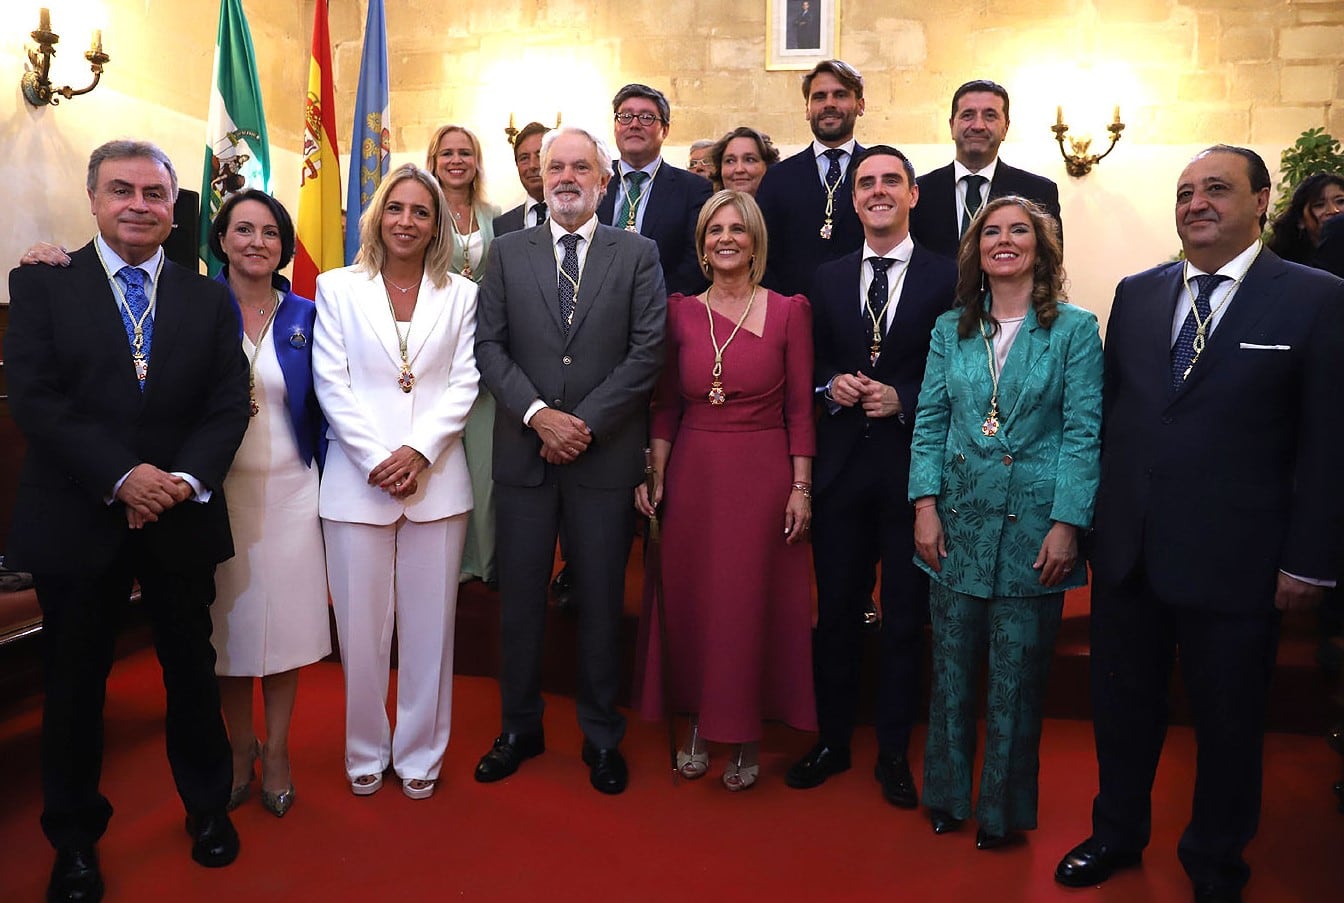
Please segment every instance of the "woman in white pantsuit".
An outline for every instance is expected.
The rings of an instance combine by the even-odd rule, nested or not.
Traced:
[[[433,175],[408,163],[385,178],[361,220],[361,249],[354,265],[319,275],[313,364],[318,398],[329,425],[329,448],[321,485],[320,512],[327,549],[327,567],[346,679],[346,770],[355,795],[376,793],[390,763],[409,797],[421,799],[432,795],[449,737],[454,625],[458,578],[472,496],[461,438],[467,415],[476,397],[478,381],[474,352],[476,285],[448,271],[452,249],[444,198]],[[397,625],[399,669],[395,733],[385,714],[393,624]]]

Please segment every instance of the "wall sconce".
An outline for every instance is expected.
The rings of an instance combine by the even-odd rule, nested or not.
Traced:
[[[520,130],[515,127],[515,114],[511,112],[509,118],[509,125],[504,129],[509,145],[513,146],[516,140],[517,135]],[[557,112],[555,122],[554,128],[559,129],[562,123],[562,112]]]
[[[38,29],[31,32],[31,37],[38,47],[28,49],[28,60],[29,70],[24,73],[21,82],[22,93],[29,104],[36,107],[59,104],[61,96],[68,99],[91,92],[98,85],[104,65],[111,59],[103,50],[100,28],[93,31],[90,49],[84,54],[93,74],[93,81],[84,88],[76,90],[68,86],[54,88],[49,77],[51,58],[56,54],[55,46],[60,37],[52,31],[49,8],[41,8]]]
[[[1064,148],[1064,139],[1070,127],[1063,122],[1062,107],[1057,106],[1057,115],[1056,124],[1051,128],[1059,145],[1061,155],[1065,161],[1068,174],[1074,177],[1080,177],[1089,173],[1092,167],[1111,153],[1120,137],[1125,125],[1120,118],[1120,109],[1118,105],[1114,108],[1113,121],[1106,127],[1111,136],[1110,144],[1105,152],[1099,155],[1087,153],[1091,142],[1091,138],[1068,138],[1073,153],[1066,152]]]

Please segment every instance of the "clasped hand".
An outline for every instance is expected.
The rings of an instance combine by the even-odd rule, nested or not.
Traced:
[[[535,413],[529,424],[542,440],[541,457],[550,464],[568,464],[576,460],[591,444],[593,434],[584,421],[574,415],[546,406]]]
[[[839,374],[831,381],[830,394],[832,400],[844,407],[860,405],[868,418],[884,418],[894,416],[901,413],[903,409],[899,396],[894,387],[877,381],[861,373]]]
[[[418,451],[404,444],[394,451],[370,472],[367,482],[385,491],[394,498],[403,499],[415,493],[418,487],[418,475],[429,466],[428,459]]]
[[[128,526],[132,529],[141,529],[145,524],[157,522],[159,515],[170,508],[191,498],[195,494],[191,485],[181,478],[147,463],[141,463],[132,469],[116,492],[115,498],[125,505]]]

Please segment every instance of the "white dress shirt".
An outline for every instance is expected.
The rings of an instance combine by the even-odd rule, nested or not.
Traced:
[[[982,176],[986,181],[980,185],[980,208],[987,201],[990,189],[997,167],[997,157],[985,167],[977,171],[972,171],[958,160],[953,160],[956,223],[963,223],[967,209],[966,200],[968,186],[964,179],[968,175]]]
[[[814,138],[812,145],[812,151],[816,160],[819,177],[824,187],[827,185],[826,176],[830,166],[830,159],[824,155],[830,148]],[[856,145],[856,139],[852,139],[834,148],[843,151],[844,155],[840,158],[839,163],[842,173],[846,172],[850,161],[853,156]]]

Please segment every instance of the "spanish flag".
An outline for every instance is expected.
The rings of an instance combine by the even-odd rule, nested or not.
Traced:
[[[310,298],[314,297],[316,276],[323,271],[344,265],[341,220],[341,194],[338,147],[336,137],[327,0],[317,0],[316,5],[308,85],[305,104],[302,173],[298,204],[293,289],[296,294]]]

